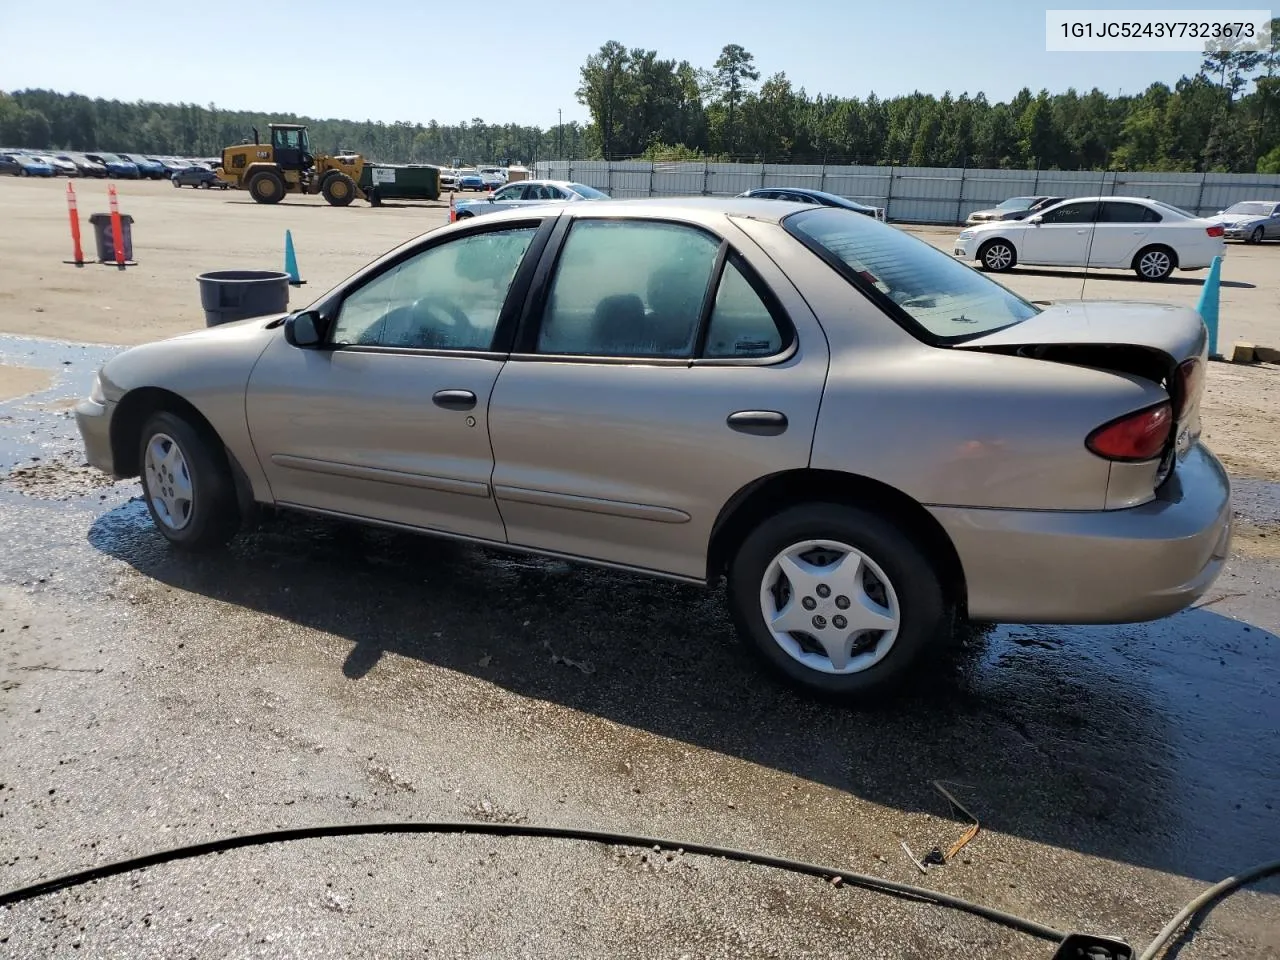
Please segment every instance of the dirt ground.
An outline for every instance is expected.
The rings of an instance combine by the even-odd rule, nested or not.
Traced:
[[[304,286],[292,290],[291,306],[305,306],[376,256],[446,221],[447,203],[393,202],[375,210],[359,200],[349,208],[330,208],[319,197],[291,198],[272,208],[253,203],[244,193],[173,188],[166,180],[119,183],[121,211],[132,216],[134,266],[123,270],[104,265],[70,266],[71,248],[65,201],[66,180],[0,179],[0,208],[6,212],[6,229],[0,239],[0,332],[80,342],[131,345],[203,327],[196,276],[216,269],[282,269],[285,231],[291,230]],[[1280,481],[1280,366],[1212,364],[1203,407],[1207,440],[1235,475]],[[1223,269],[1219,349],[1227,353],[1236,339],[1280,347],[1280,243],[1259,247],[1231,246]],[[1001,280],[1024,296],[1039,300],[1059,298],[1155,299],[1195,305],[1205,272],[1181,273],[1159,286],[1137,282],[1130,273],[1019,269]],[[77,181],[76,185],[86,256],[93,256],[94,243],[87,217],[107,210],[106,185],[99,181]],[[949,249],[955,228],[909,228],[941,249]],[[34,392],[40,383],[24,386],[15,373],[0,370],[0,391]]]

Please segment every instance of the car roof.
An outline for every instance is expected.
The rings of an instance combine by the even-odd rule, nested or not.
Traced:
[[[676,197],[670,198],[619,199],[600,200],[588,203],[570,203],[554,208],[559,214],[577,217],[619,215],[647,219],[682,219],[707,220],[709,215],[737,216],[765,222],[778,223],[791,213],[815,211],[814,205],[758,198],[726,197]],[[512,220],[528,218],[536,208],[529,208],[524,210],[512,209],[495,212],[492,216]],[[847,210],[851,216],[863,216]]]

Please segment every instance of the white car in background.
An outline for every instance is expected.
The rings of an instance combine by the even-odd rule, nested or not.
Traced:
[[[1157,200],[1129,197],[1094,197],[1068,199],[1022,221],[1002,221],[968,227],[960,233],[953,244],[953,256],[965,260],[978,260],[985,269],[1000,273],[1019,265],[1132,269],[1141,280],[1157,281],[1167,279],[1175,269],[1192,270],[1208,268],[1215,256],[1225,255],[1224,226]]]
[[[508,209],[539,205],[610,199],[608,194],[580,183],[546,180],[528,180],[509,184],[481,199],[456,202],[454,215],[458,220]]]
[[[494,166],[483,166],[478,169],[486,190],[495,190],[505,185],[508,178],[505,168]]]

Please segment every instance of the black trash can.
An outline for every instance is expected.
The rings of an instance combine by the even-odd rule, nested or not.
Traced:
[[[208,327],[239,320],[287,312],[289,299],[289,275],[283,272],[269,271],[229,270],[206,273],[198,277],[202,303]]]
[[[115,263],[116,259],[110,214],[97,213],[90,216],[89,220],[94,230],[98,262]],[[131,224],[134,220],[130,214],[120,214],[124,261],[132,261]]]

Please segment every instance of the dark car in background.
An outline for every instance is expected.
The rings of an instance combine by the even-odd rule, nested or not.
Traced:
[[[83,154],[71,153],[56,154],[56,159],[67,161],[75,165],[81,176],[88,177],[103,178],[107,177],[107,170],[104,164],[90,159]]]
[[[1020,220],[1062,201],[1064,197],[1040,196],[1026,196],[1007,199],[993,208],[975,211],[966,219],[966,225],[998,221]]]
[[[132,162],[112,153],[86,153],[87,158],[103,165],[108,176],[119,177],[129,179],[141,179],[141,174],[137,165]]]
[[[181,159],[162,157],[147,157],[161,165],[164,169],[164,177],[171,178],[174,173],[190,166],[192,162]]]
[[[173,171],[170,179],[174,187],[190,186],[194,188],[211,188],[215,187],[226,190],[228,182],[219,178],[215,172],[203,166],[192,165]]]
[[[155,179],[166,179],[169,174],[161,163],[157,161],[138,154],[120,154],[121,159],[134,164],[138,169],[140,178]]]
[[[782,187],[753,188],[740,194],[739,197],[816,204],[823,206],[846,209],[885,221],[885,209],[867,205],[828,192],[806,188]]]
[[[17,160],[15,155],[11,153],[0,153],[0,174],[17,176],[20,175],[21,167]]]

